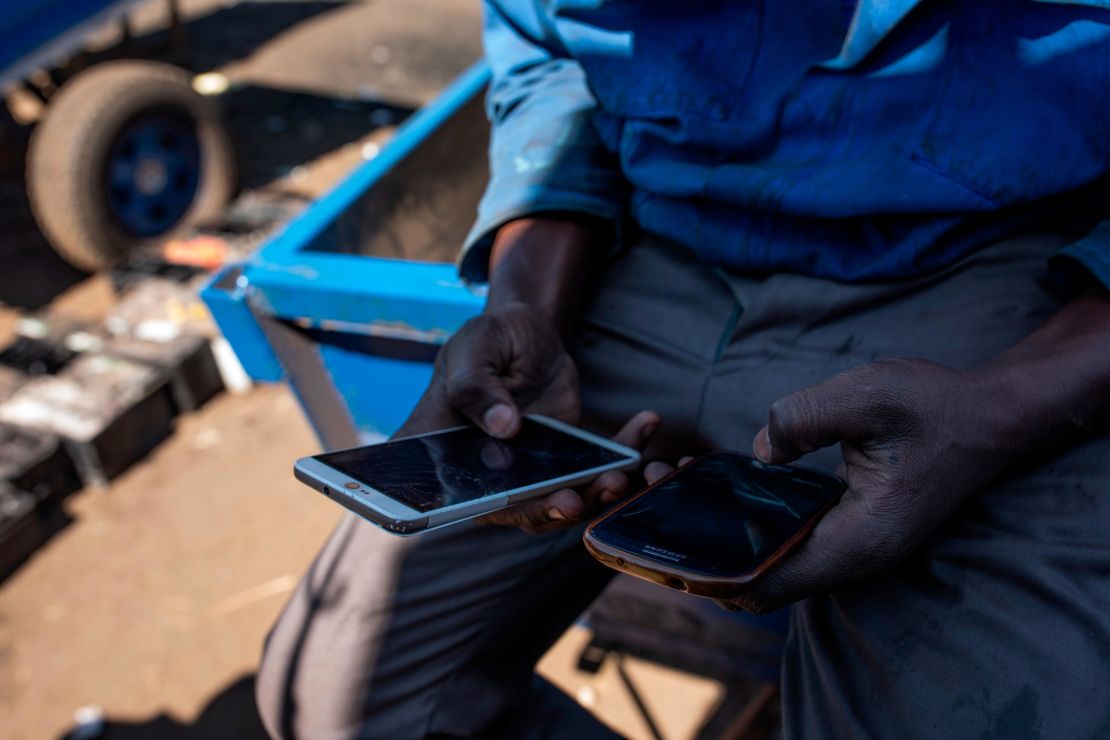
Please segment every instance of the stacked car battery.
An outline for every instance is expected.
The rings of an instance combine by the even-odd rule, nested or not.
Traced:
[[[45,540],[62,499],[84,486],[102,487],[143,457],[172,433],[175,416],[195,411],[225,388],[224,376],[238,381],[242,370],[226,366],[227,354],[213,351],[213,343],[221,341],[197,293],[204,271],[147,260],[135,260],[111,276],[120,299],[103,322],[95,325],[48,314],[26,317],[18,322],[14,339],[0,351],[0,578],[4,577]]]

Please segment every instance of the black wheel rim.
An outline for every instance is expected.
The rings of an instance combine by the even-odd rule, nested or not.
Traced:
[[[113,216],[126,231],[135,236],[152,237],[167,232],[185,216],[197,195],[201,166],[200,143],[192,122],[167,114],[146,114],[135,119],[123,129],[110,150],[106,168],[106,187],[108,204]]]

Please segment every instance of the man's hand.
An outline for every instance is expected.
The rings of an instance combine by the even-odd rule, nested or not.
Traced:
[[[492,250],[490,292],[484,312],[466,323],[442,349],[437,357],[435,374],[427,391],[399,434],[414,434],[472,421],[494,436],[511,437],[519,429],[521,410],[550,415],[572,423],[577,422],[580,406],[577,371],[563,344],[584,299],[583,292],[596,265],[593,233],[588,224],[554,218],[527,218],[509,222],[500,228]]]
[[[520,428],[521,410],[550,416],[576,424],[580,414],[580,396],[577,370],[552,323],[535,309],[521,303],[512,303],[484,313],[468,321],[437,356],[436,378],[443,384],[448,401],[452,407],[492,436],[506,438],[514,436]]]
[[[1011,464],[1019,447],[1004,432],[1013,400],[984,373],[957,371],[926,361],[894,360],[863,365],[776,401],[770,409],[769,422],[755,437],[754,454],[765,463],[785,464],[819,448],[840,443],[844,462],[841,472],[849,487],[839,503],[820,522],[801,548],[735,603],[746,610],[762,613],[839,585],[886,572],[927,539],[971,495]]]
[[[755,456],[772,465],[792,462],[807,452],[840,443],[844,461],[841,472],[849,488],[794,554],[727,606],[762,613],[849,582],[883,574],[932,535],[972,495],[1013,467],[1043,457],[1085,436],[1104,431],[1110,418],[1110,294],[1097,288],[1073,301],[1033,334],[979,369],[963,371],[920,360],[889,360],[861,366],[774,402],[767,424],[754,438]],[[665,463],[651,463],[644,474],[650,484],[671,470]]]
[[[610,504],[630,493],[630,479],[624,472],[607,470],[582,490],[562,489],[541,498],[524,502],[492,513],[480,519],[486,523],[516,527],[530,533],[540,533],[562,529],[593,517]],[[626,446],[642,450],[651,438],[659,423],[659,416],[654,411],[642,411],[634,416],[612,439]]]
[[[474,423],[493,436],[503,438],[513,437],[519,431],[522,413],[539,413],[573,424],[579,420],[580,402],[577,370],[552,323],[538,311],[524,304],[509,304],[477,316],[465,324],[441,350],[430,387],[402,433],[410,434],[467,422]],[[595,513],[629,491],[629,478],[620,471],[607,471],[580,492],[566,489],[492,513],[481,520],[488,523],[517,527],[530,532],[542,532],[567,527]],[[642,450],[659,424],[659,416],[649,410],[635,415],[613,439],[627,446]]]
[[[597,251],[592,245],[596,225],[580,219],[530,218],[510,222],[500,229],[493,249],[491,289],[485,312],[467,322],[440,351],[431,384],[398,435],[414,434],[470,422],[497,438],[510,438],[520,430],[522,413],[539,413],[576,425],[581,412],[577,370],[564,345],[598,263]],[[569,526],[596,512],[628,491],[629,481],[626,474],[610,470],[580,492],[567,489],[492,513],[482,521],[538,532]],[[615,437],[618,442],[641,450],[659,425],[659,416],[646,410],[634,416]]]
[[[771,406],[768,423],[754,439],[754,455],[767,464],[787,464],[814,450],[840,443],[844,462],[840,472],[849,485],[839,503],[828,512],[797,551],[726,607],[764,613],[851,581],[874,576],[891,569],[949,518],[965,499],[1002,470],[1012,459],[1012,451],[994,421],[1005,417],[1010,399],[975,374],[951,369],[925,361],[893,360],[869,364],[842,373],[827,381],[783,397]],[[670,473],[670,466],[653,461],[644,471],[649,484]]]

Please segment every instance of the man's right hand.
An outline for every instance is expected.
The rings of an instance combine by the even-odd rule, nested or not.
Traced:
[[[594,229],[587,224],[562,218],[523,218],[500,227],[491,252],[489,297],[483,313],[467,322],[439,352],[431,385],[399,434],[414,434],[472,421],[494,437],[509,438],[518,431],[522,412],[535,412],[576,424],[580,406],[577,371],[563,343],[585,299],[585,287],[591,283],[590,275],[597,267]]]
[[[563,342],[583,305],[592,275],[600,266],[596,247],[597,225],[571,218],[521,218],[500,228],[492,251],[490,293],[484,313],[469,320],[440,351],[431,385],[399,434],[415,434],[470,422],[495,437],[510,438],[520,430],[522,413],[537,413],[577,425],[581,412],[577,369]],[[593,514],[629,491],[629,480],[623,472],[609,471],[578,492],[566,489],[495,512],[484,518],[485,522],[537,532],[565,527]],[[659,416],[649,410],[636,414],[614,438],[621,443],[642,450],[659,424]]]
[[[576,368],[551,320],[531,306],[517,302],[494,308],[468,321],[439,353],[434,382],[443,384],[443,392],[449,405],[492,436],[506,438],[514,436],[520,428],[522,412],[543,414],[572,424],[577,423],[580,412],[579,382]]]
[[[580,401],[577,370],[551,320],[534,308],[522,303],[511,303],[490,309],[471,319],[446,343],[437,356],[435,372],[427,390],[397,436],[405,436],[473,422],[492,436],[506,438],[515,435],[520,427],[522,413],[544,414],[573,424],[578,420]]]
[[[493,436],[504,438],[515,436],[520,427],[522,413],[538,413],[576,424],[581,410],[577,370],[550,320],[526,304],[512,303],[486,312],[468,321],[441,350],[432,383],[403,433],[414,433],[470,421]],[[580,491],[566,489],[495,512],[482,519],[488,523],[515,527],[536,533],[567,527],[593,514],[629,491],[629,480],[624,473],[609,470]],[[615,437],[618,442],[642,450],[659,424],[658,415],[648,410],[635,415]]]

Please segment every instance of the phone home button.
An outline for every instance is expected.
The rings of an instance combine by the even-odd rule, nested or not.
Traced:
[[[349,482],[345,484],[345,488],[352,490],[356,490],[360,488],[360,484],[353,482]]]

